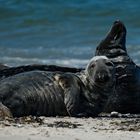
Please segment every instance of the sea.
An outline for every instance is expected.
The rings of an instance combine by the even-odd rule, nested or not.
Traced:
[[[15,66],[33,64],[50,64],[63,66],[78,67],[85,67],[89,60],[94,56],[95,50],[100,41],[104,38],[106,34],[115,20],[119,20],[123,21],[126,26],[127,30],[127,39],[126,46],[129,54],[136,64],[140,64],[140,0],[0,0],[0,63],[4,63],[11,66]]]

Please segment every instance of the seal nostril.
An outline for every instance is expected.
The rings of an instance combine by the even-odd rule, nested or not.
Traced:
[[[102,82],[107,82],[110,78],[108,74],[104,73],[99,73],[97,76],[97,81]]]

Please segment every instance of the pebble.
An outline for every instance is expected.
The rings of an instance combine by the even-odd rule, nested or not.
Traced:
[[[119,113],[115,111],[113,111],[112,113],[111,111],[110,117],[119,117]]]

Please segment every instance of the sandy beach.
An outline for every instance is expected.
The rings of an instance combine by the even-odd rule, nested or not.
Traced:
[[[96,138],[98,140],[139,140],[140,138],[140,118],[131,118],[133,117],[125,118],[113,118],[109,117],[87,118],[82,118],[60,117],[22,117],[24,118],[10,119],[8,118],[0,121],[0,140],[39,140],[71,140],[92,140]]]

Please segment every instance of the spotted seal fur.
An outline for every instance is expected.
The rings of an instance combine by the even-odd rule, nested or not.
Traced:
[[[0,110],[1,114],[4,114],[8,116],[12,116],[17,117],[30,115],[39,116],[57,116],[55,115],[64,116],[66,115],[79,117],[84,116],[86,117],[91,116],[93,117],[98,115],[102,111],[105,104],[109,96],[113,93],[115,81],[115,69],[113,64],[107,57],[103,56],[96,56],[98,57],[93,57],[87,66],[85,71],[80,72],[75,74],[72,73],[58,72],[34,71],[26,72],[15,75],[4,79],[0,81]]]

